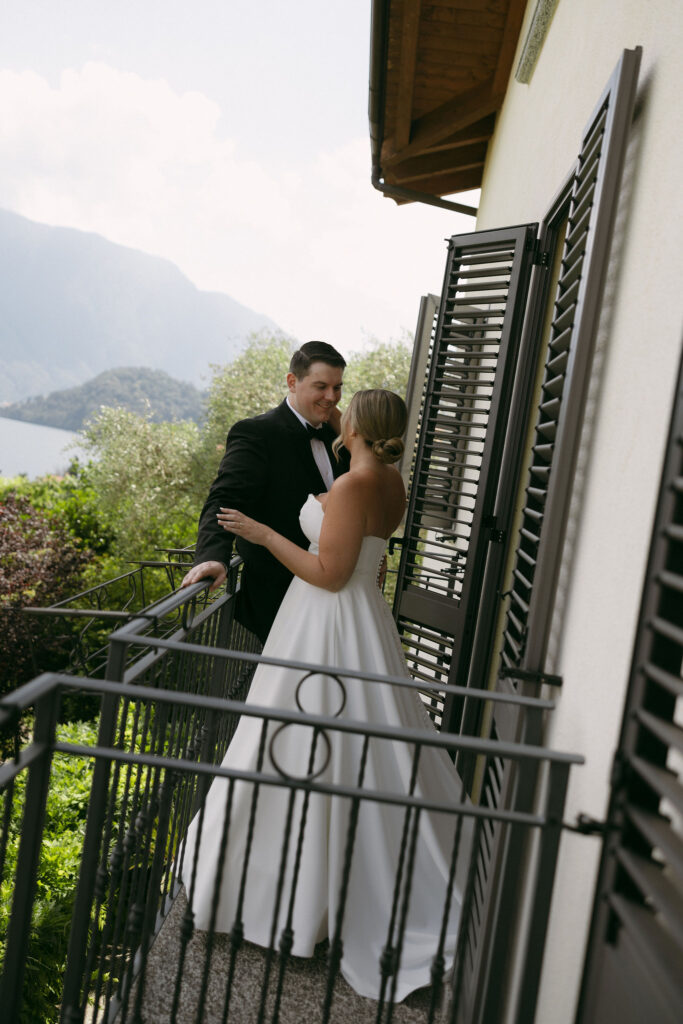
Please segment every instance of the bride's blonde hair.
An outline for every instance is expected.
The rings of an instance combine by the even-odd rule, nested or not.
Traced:
[[[338,450],[343,444],[342,439],[347,428],[359,434],[371,448],[376,458],[382,463],[389,464],[396,462],[402,455],[404,448],[402,436],[406,428],[407,418],[407,410],[403,399],[393,392],[385,389],[370,389],[355,393],[342,417],[340,435],[333,444],[333,451],[338,458]]]

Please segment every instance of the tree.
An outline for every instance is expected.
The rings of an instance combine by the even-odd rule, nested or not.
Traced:
[[[357,390],[373,388],[388,388],[405,398],[413,348],[411,335],[407,335],[397,341],[385,342],[373,339],[369,348],[365,352],[351,354],[344,377],[344,406]]]
[[[103,408],[84,430],[84,444],[94,457],[88,471],[89,480],[99,497],[99,506],[106,524],[115,534],[114,553],[121,559],[149,558],[157,547],[179,546],[193,541],[197,515],[196,482],[200,436],[198,426],[192,422],[170,423],[154,423],[149,419],[123,409]]]
[[[225,450],[226,437],[231,426],[238,421],[267,411],[280,403],[287,393],[286,377],[293,348],[292,340],[280,331],[252,333],[244,351],[230,363],[223,366],[212,364],[213,377],[209,387],[205,425],[202,430],[194,476],[196,496],[201,506]]]

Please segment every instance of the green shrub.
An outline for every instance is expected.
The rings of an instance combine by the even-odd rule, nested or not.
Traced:
[[[31,679],[39,671],[56,670],[64,667],[73,638],[73,630],[51,620],[31,618],[22,613],[23,607],[49,605],[78,591],[84,568],[90,558],[90,552],[80,547],[65,528],[54,519],[38,511],[27,498],[9,492],[0,504],[0,695]]]

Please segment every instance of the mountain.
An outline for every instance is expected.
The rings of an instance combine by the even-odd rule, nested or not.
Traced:
[[[38,224],[11,212],[0,210],[0,402],[16,402],[26,397],[81,384],[102,371],[121,366],[149,366],[200,386],[209,376],[209,362],[227,363],[242,349],[250,332],[277,327],[271,319],[238,303],[226,294],[200,291],[170,262],[108,241],[100,236],[72,229]]]
[[[199,420],[203,413],[202,393],[190,383],[176,380],[163,371],[146,368],[124,367],[106,371],[77,387],[55,391],[44,397],[32,397],[12,405],[0,407],[1,417],[75,431],[102,406],[119,406],[141,414],[149,410],[152,420],[157,422],[186,419]]]

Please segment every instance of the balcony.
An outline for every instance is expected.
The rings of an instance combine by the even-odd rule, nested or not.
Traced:
[[[201,583],[137,612],[109,637],[105,678],[45,673],[1,701],[0,724],[16,738],[16,757],[0,766],[3,807],[0,862],[13,895],[0,996],[7,1021],[31,1020],[31,988],[24,966],[32,955],[32,931],[53,765],[65,759],[89,775],[87,814],[66,962],[55,1019],[67,1024],[269,1022],[332,1021],[459,1022],[481,1020],[491,979],[506,989],[506,1019],[532,1022],[570,767],[582,759],[536,746],[440,732],[413,731],[337,717],[255,707],[248,700],[249,682],[258,662],[282,664],[257,653],[249,635],[233,619],[237,564],[225,592],[212,601]],[[181,877],[188,824],[199,813],[213,778],[224,778],[227,793],[242,782],[252,787],[249,835],[258,827],[259,792],[282,789],[290,811],[272,852],[275,898],[268,910],[267,947],[244,942],[239,907],[227,934],[214,929],[196,930]],[[379,1001],[359,997],[341,977],[348,891],[363,809],[371,804],[389,808],[399,824],[394,863],[387,865],[387,929],[377,966]],[[344,831],[339,838],[342,861],[331,932],[309,960],[291,955],[296,901],[306,884],[298,864],[307,818],[290,810],[322,798],[343,809]],[[408,911],[420,867],[414,852],[421,818],[446,815],[452,837],[447,886],[435,895],[442,908],[441,925],[429,951],[431,984],[396,1004],[393,1000]],[[419,758],[427,748],[439,748],[476,764],[477,799],[455,791],[447,800],[426,802],[415,785]],[[532,832],[536,838],[534,861],[519,866],[535,881],[522,929],[500,890],[499,859],[513,837]],[[413,769],[409,785],[378,789],[363,777],[368,750],[384,744],[407,750]],[[99,702],[98,736],[92,745],[65,739],[59,724],[59,702],[77,692]],[[223,768],[221,762],[241,715],[259,721],[261,755],[255,772]],[[272,753],[275,734],[283,728],[303,729],[311,745],[308,773],[291,775]],[[469,689],[467,700],[503,703],[524,724],[548,713],[551,701]],[[359,754],[344,784],[329,782],[319,763],[344,733]],[[303,678],[311,674],[330,680],[343,696],[352,674],[327,666],[287,662]],[[453,963],[444,954],[454,885],[463,896]],[[240,888],[247,897],[254,882],[248,874],[253,852],[247,836]],[[407,686],[406,679],[367,676],[363,685]],[[462,688],[433,683],[434,695],[464,696]],[[532,809],[518,794],[527,792],[530,781],[541,795]],[[20,722],[33,721],[32,737],[26,740]],[[513,987],[508,968],[513,958],[519,967]],[[228,812],[222,839],[231,842]],[[421,679],[419,690],[429,698],[429,684]],[[499,802],[504,779],[507,798]]]

